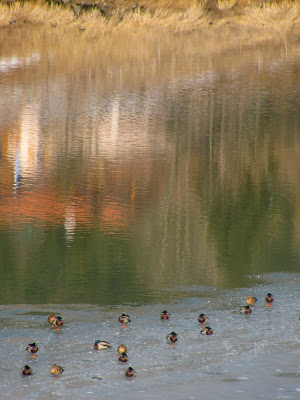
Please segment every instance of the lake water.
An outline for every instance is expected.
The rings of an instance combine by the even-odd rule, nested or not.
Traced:
[[[14,399],[138,399],[198,399],[205,396],[209,399],[300,399],[300,83],[300,43],[237,46],[192,34],[107,37],[89,43],[81,37],[57,37],[30,29],[10,32],[0,40],[0,316],[2,362],[0,369],[1,398]],[[129,364],[138,371],[134,380],[124,379],[125,366],[118,361],[116,347],[123,342],[128,346]],[[197,316],[203,312],[207,314],[214,333],[211,337],[201,335]],[[259,299],[251,315],[241,315],[239,310],[250,293]],[[63,317],[64,327],[58,332],[47,323],[47,315],[53,312]],[[66,368],[62,376],[54,380],[48,370],[54,361]],[[110,341],[113,348],[95,353],[93,343],[98,339]],[[39,351],[34,359],[24,350],[33,340],[39,344]],[[131,315],[132,322],[123,329],[117,319],[123,311]],[[173,346],[167,345],[165,336],[172,331],[178,332],[179,341]],[[32,365],[34,372],[31,377],[20,377],[20,368],[26,364]],[[274,307],[265,307],[264,297],[270,291],[275,297]],[[171,314],[170,321],[160,322],[160,314],[166,308]]]

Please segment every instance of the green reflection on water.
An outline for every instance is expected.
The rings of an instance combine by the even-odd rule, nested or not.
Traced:
[[[3,290],[1,294],[1,302],[6,304],[23,303],[71,303],[118,304],[124,302],[134,302],[136,293],[132,288],[136,284],[137,268],[130,256],[128,240],[125,241],[105,235],[100,232],[89,232],[85,238],[75,239],[71,246],[65,239],[63,230],[56,229],[48,229],[43,232],[43,239],[38,246],[31,234],[30,240],[21,242],[18,238],[24,233],[19,230],[12,233],[17,241],[14,244],[7,232],[1,231],[1,253],[2,257],[1,268],[1,276],[3,280]],[[29,230],[34,233],[36,228],[32,225]],[[142,284],[137,291],[143,292]],[[8,257],[9,252],[13,257]]]
[[[245,62],[233,61],[232,68],[216,66],[211,78],[192,57],[187,76],[194,70],[194,81],[176,82],[168,89],[163,82],[150,90],[143,87],[128,94],[120,88],[116,97],[102,92],[100,81],[84,74],[74,86],[66,73],[66,84],[50,69],[46,78],[51,85],[44,88],[44,69],[37,77],[36,84],[43,102],[36,104],[31,79],[25,79],[24,94],[13,78],[10,85],[18,87],[22,95],[8,98],[6,110],[16,110],[24,102],[18,114],[20,128],[14,127],[15,112],[7,124],[18,133],[14,136],[2,125],[0,169],[2,173],[0,251],[1,304],[30,303],[52,304],[63,303],[120,304],[162,302],[189,296],[205,296],[205,293],[188,291],[190,286],[229,288],[249,285],[248,275],[272,272],[299,272],[300,180],[298,163],[300,119],[297,106],[297,69],[292,61],[281,66],[281,74],[273,76],[268,63],[258,71],[255,66],[245,70]],[[236,68],[241,76],[237,78],[228,78]],[[18,161],[24,164],[18,176]],[[57,92],[65,94],[70,92],[68,96],[57,97]],[[198,74],[208,78],[197,81]],[[19,148],[25,153],[22,160]],[[77,102],[77,89],[81,96]],[[55,103],[61,99],[60,107]]]
[[[164,228],[169,231],[163,234],[168,236],[168,249],[164,250],[164,240],[160,224],[157,238],[149,242],[138,235],[126,240],[116,235],[109,235],[96,231],[85,233],[84,237],[75,237],[72,242],[66,241],[63,229],[46,229],[41,232],[41,228],[27,225],[16,231],[0,231],[1,277],[1,303],[7,304],[22,303],[61,303],[120,304],[165,301],[175,298],[202,296],[198,293],[184,292],[180,287],[185,285],[216,286],[227,288],[249,285],[248,275],[279,271],[299,272],[297,258],[291,245],[292,207],[288,199],[279,192],[272,194],[272,207],[267,183],[258,186],[247,181],[233,199],[231,192],[215,193],[207,209],[206,236],[186,240],[185,220],[179,215],[170,214]],[[210,265],[203,247],[199,255],[197,247],[201,240],[207,243],[213,242],[215,260]],[[174,235],[177,239],[180,255],[170,250],[175,246],[173,242]],[[194,223],[192,214],[188,217],[190,226]],[[185,245],[190,246],[189,253],[185,254]],[[167,255],[162,259],[163,252],[167,250]],[[153,228],[158,221],[152,221]]]
[[[241,283],[241,274],[259,274],[263,272],[286,271],[298,271],[295,262],[296,256],[292,244],[291,230],[293,213],[293,207],[287,196],[274,192],[268,182],[262,182],[258,187],[253,183],[247,182],[241,186],[240,191],[235,198],[229,193],[214,196],[209,213],[208,236],[214,241],[217,251],[218,264],[222,264],[228,268],[225,285],[239,287]]]

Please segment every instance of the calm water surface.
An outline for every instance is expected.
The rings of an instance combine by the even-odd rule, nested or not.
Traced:
[[[165,398],[167,391],[175,399],[198,398],[200,392],[211,398],[250,399],[300,398],[299,334],[300,280],[300,43],[221,50],[220,46],[195,34],[144,38],[113,37],[87,45],[85,41],[64,39],[58,41],[35,32],[14,33],[0,43],[0,325],[2,341],[1,391],[9,398],[72,399],[116,398],[120,396],[139,399]],[[130,361],[139,372],[135,381],[124,381],[124,366],[117,361],[116,346],[122,342],[128,343]],[[212,337],[200,337],[197,317],[200,312],[208,313],[215,333]],[[248,293],[256,295],[259,301],[251,316],[240,315],[238,311]],[[55,332],[45,321],[49,312],[61,313],[66,323],[61,331]],[[49,379],[49,367],[53,361],[65,366],[65,374],[58,380]],[[111,340],[113,349],[97,354],[92,350],[95,339]],[[31,361],[24,348],[33,341],[39,342],[40,350],[36,359]],[[132,315],[132,324],[123,330],[116,318],[124,310]],[[32,364],[35,372],[31,378],[20,379],[19,369],[26,363]],[[180,341],[172,348],[165,343],[165,337],[172,329],[179,333]],[[265,308],[264,297],[269,290],[277,297],[273,309]],[[171,321],[161,324],[158,314],[165,308],[171,311]]]

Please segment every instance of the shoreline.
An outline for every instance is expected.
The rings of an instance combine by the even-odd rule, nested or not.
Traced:
[[[141,5],[123,4],[121,0],[111,0],[110,4],[104,1],[97,3],[88,3],[84,0],[76,3],[72,1],[66,4],[49,3],[40,0],[23,2],[5,3],[0,3],[0,39],[4,39],[8,35],[35,27],[39,28],[49,36],[66,36],[82,37],[86,39],[94,39],[109,34],[127,34],[131,35],[159,33],[167,34],[196,32],[202,35],[204,39],[218,38],[224,42],[234,40],[244,44],[257,44],[275,40],[285,44],[299,40],[300,36],[300,1],[275,3],[271,2],[265,4],[249,3],[242,1],[233,2],[227,1],[216,3],[212,0],[188,3],[186,7],[178,7],[179,3],[175,1],[166,5],[157,3],[156,9],[153,1]]]

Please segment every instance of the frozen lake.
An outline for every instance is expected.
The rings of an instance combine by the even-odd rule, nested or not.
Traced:
[[[300,329],[299,312],[300,306],[299,275],[275,274],[252,279],[257,282],[250,287],[237,290],[225,290],[195,287],[178,288],[179,291],[191,291],[192,297],[165,304],[154,304],[142,306],[128,306],[102,307],[93,305],[1,306],[2,365],[0,370],[1,378],[1,398],[48,399],[116,399],[121,396],[125,399],[165,399],[167,395],[175,399],[198,398],[205,395],[215,399],[247,399],[251,398],[278,399],[298,399],[300,392],[299,378],[300,374],[299,349]],[[258,300],[250,316],[239,313],[240,306],[244,304],[247,294],[255,295]],[[214,332],[212,336],[200,335],[201,325],[197,322],[198,315],[204,311]],[[58,331],[47,322],[47,315],[53,312],[63,316],[64,326]],[[129,361],[125,364],[118,361],[117,347],[122,343],[127,344]],[[64,367],[64,373],[55,380],[48,371],[54,362]],[[112,346],[111,350],[95,351],[93,345],[96,339],[108,341]],[[40,349],[34,359],[25,350],[27,344],[35,341]],[[117,318],[124,310],[133,320],[123,328]],[[21,377],[20,370],[25,363],[33,367],[33,376]],[[265,307],[264,296],[269,291],[275,296],[274,307]],[[164,339],[172,330],[178,334],[178,340],[173,347]],[[130,364],[138,373],[132,380],[125,377],[125,370]],[[160,312],[166,308],[172,315],[168,321],[160,321]]]

